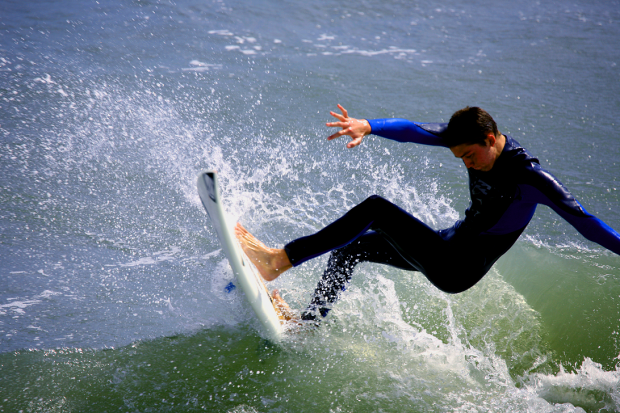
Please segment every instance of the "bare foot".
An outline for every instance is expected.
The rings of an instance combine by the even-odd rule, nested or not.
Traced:
[[[246,230],[239,222],[235,227],[235,234],[244,252],[256,267],[263,278],[267,281],[273,281],[284,272],[293,267],[283,249],[276,249],[267,247]]]
[[[292,311],[289,306],[283,299],[280,295],[278,290],[274,289],[272,293],[272,297],[276,310],[279,314],[280,318],[286,321],[299,321],[298,319]]]

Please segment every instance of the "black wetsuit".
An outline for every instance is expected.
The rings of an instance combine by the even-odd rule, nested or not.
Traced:
[[[315,291],[314,296],[308,308],[302,315],[302,319],[317,319],[317,312],[326,317],[330,307],[351,277],[355,265],[360,262],[382,263],[403,269],[422,272],[438,289],[450,293],[459,293],[475,285],[501,256],[514,244],[534,215],[537,204],[544,204],[550,207],[586,237],[620,255],[620,235],[600,220],[586,211],[565,187],[552,175],[540,167],[538,160],[511,137],[506,136],[506,143],[492,170],[485,172],[468,168],[471,203],[465,214],[465,218],[456,222],[451,228],[436,231],[394,204],[376,195],[372,196],[353,208],[339,219],[315,234],[295,240],[284,246],[291,263],[295,266],[332,250],[327,268]],[[373,134],[401,142],[409,142],[440,146],[446,146],[441,136],[447,124],[419,124],[401,119],[370,120]]]

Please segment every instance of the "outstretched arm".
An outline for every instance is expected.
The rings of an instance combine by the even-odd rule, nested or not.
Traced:
[[[372,134],[400,142],[407,142],[426,145],[448,147],[442,136],[447,127],[447,124],[433,123],[417,123],[404,119],[392,118],[390,119],[376,119],[368,121],[372,131]]]
[[[590,214],[579,204],[584,215],[571,213],[554,205],[549,205],[587,239],[598,244],[615,253],[620,255],[620,235],[612,228],[595,216]]]
[[[347,143],[347,148],[353,148],[361,144],[363,138],[367,135],[372,134],[400,142],[408,142],[436,146],[447,146],[441,134],[446,130],[446,124],[415,123],[405,119],[379,119],[369,120],[352,118],[348,116],[348,112],[340,104],[338,107],[342,113],[330,112],[330,114],[339,120],[336,122],[328,122],[325,126],[332,127],[340,127],[342,129],[328,137],[329,141],[340,137],[346,135],[351,137],[351,142]]]
[[[528,185],[522,187],[522,197],[532,202],[544,204],[550,207],[582,234],[585,238],[598,244],[615,253],[620,255],[620,234],[597,217],[589,213],[585,209],[563,185],[551,174],[535,164],[530,171]]]

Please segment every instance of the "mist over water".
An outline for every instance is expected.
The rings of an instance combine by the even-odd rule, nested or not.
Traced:
[[[544,412],[619,412],[620,257],[586,240],[545,206],[540,208],[524,235],[477,286],[459,295],[442,294],[419,274],[371,264],[359,265],[349,286],[320,330],[289,334],[280,346],[266,341],[242,295],[224,290],[233,277],[197,195],[194,181],[202,169],[218,170],[228,213],[271,247],[320,229],[371,194],[383,195],[435,228],[446,228],[462,215],[468,203],[466,170],[446,149],[400,144],[370,136],[359,149],[346,150],[344,140],[326,143],[328,114],[341,102],[353,117],[403,117],[422,122],[447,121],[453,111],[467,105],[481,105],[493,115],[501,130],[521,142],[571,190],[584,207],[618,231],[620,224],[618,187],[620,147],[615,137],[620,87],[618,83],[620,3],[610,2],[555,4],[365,2],[353,8],[339,3],[197,2],[90,2],[52,4],[5,2],[0,23],[0,411],[204,411],[255,412],[285,411]],[[327,261],[325,255],[303,265],[272,283],[295,309],[304,309]]]

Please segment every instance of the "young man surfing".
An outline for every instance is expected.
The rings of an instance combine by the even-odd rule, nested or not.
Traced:
[[[291,241],[282,249],[268,248],[237,223],[235,231],[243,249],[265,280],[272,281],[289,269],[327,252],[331,252],[327,267],[308,307],[302,314],[302,320],[316,320],[325,316],[352,275],[354,267],[360,262],[374,262],[423,273],[431,283],[444,292],[459,293],[475,285],[516,241],[532,218],[538,204],[547,205],[572,225],[586,238],[620,255],[620,234],[586,211],[559,180],[541,167],[538,160],[512,138],[500,133],[494,120],[486,111],[476,107],[467,107],[454,113],[448,124],[415,123],[404,119],[382,119],[368,120],[351,118],[343,107],[338,105],[342,113],[329,112],[338,120],[326,126],[342,128],[327,139],[332,140],[345,135],[351,138],[347,148],[359,146],[365,136],[372,134],[396,141],[446,147],[466,165],[468,171],[471,202],[463,218],[447,229],[434,230],[396,205],[376,195],[371,196],[317,233]],[[278,306],[287,306],[276,291],[273,296]]]

